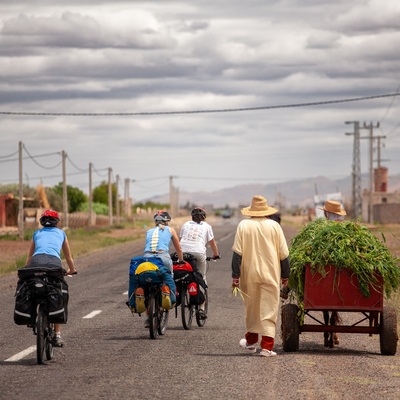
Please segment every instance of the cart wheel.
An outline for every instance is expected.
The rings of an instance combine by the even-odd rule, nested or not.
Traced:
[[[380,326],[381,324],[380,343],[380,349],[382,355],[396,355],[398,337],[397,332],[397,321],[396,310],[391,307],[384,307],[381,313]]]
[[[299,310],[298,306],[295,304],[286,304],[282,306],[282,338],[283,350],[287,352],[291,352],[298,351],[299,347],[299,323],[297,314]]]

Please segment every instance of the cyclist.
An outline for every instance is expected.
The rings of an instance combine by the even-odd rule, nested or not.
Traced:
[[[217,259],[220,258],[217,244],[215,240],[213,230],[210,224],[205,221],[206,217],[206,211],[200,207],[196,207],[191,210],[192,221],[188,221],[184,223],[180,231],[180,242],[183,252],[193,255],[197,261],[197,267],[202,274],[205,281],[206,281],[206,269],[207,265],[206,260],[206,247],[209,243],[213,253],[213,259]]]
[[[156,227],[149,229],[146,233],[146,243],[144,251],[144,257],[158,257],[162,260],[164,265],[173,273],[173,263],[169,251],[170,244],[171,240],[178,257],[178,261],[183,261],[183,255],[178,236],[174,228],[168,226],[168,225],[172,218],[168,212],[164,210],[159,210],[153,215]]]
[[[44,227],[34,232],[28,253],[27,264],[30,267],[39,267],[62,268],[60,252],[62,250],[68,266],[67,274],[73,274],[77,272],[74,263],[71,253],[69,243],[65,232],[57,227],[60,218],[58,212],[50,209],[43,212],[40,218],[40,224]],[[63,344],[61,337],[61,324],[55,324],[55,337],[53,346],[62,348]]]
[[[144,257],[157,257],[161,259],[165,267],[173,274],[173,263],[169,251],[171,240],[178,257],[178,261],[183,262],[183,255],[178,236],[174,228],[168,226],[168,225],[172,218],[166,210],[158,210],[153,216],[156,227],[149,229],[146,233],[146,243],[144,251]],[[145,324],[145,328],[148,328],[149,324],[149,319],[146,314]]]

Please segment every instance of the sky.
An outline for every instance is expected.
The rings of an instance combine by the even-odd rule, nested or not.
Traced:
[[[168,192],[170,182],[181,191],[210,191],[250,183],[270,183],[324,176],[334,179],[352,175],[354,120],[360,123],[360,157],[362,174],[369,171],[370,131],[363,126],[373,125],[373,135],[382,138],[373,142],[375,168],[379,153],[381,164],[389,169],[389,174],[400,174],[400,98],[395,93],[400,92],[400,3],[396,0],[267,0],[117,1],[2,0],[0,18],[0,184],[17,183],[19,175],[18,148],[22,142],[22,174],[24,184],[54,186],[62,180],[62,150],[66,153],[67,184],[89,193],[89,163],[93,165],[92,186],[107,180],[109,172],[123,194],[125,181],[129,181],[129,195],[135,202]]]

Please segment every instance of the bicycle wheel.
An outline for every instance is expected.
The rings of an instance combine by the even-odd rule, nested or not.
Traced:
[[[196,314],[196,320],[197,324],[199,327],[203,327],[205,325],[207,317],[208,309],[208,292],[206,288],[204,293],[205,299],[202,310],[203,312],[202,311],[203,316],[199,311],[200,311],[200,306],[197,307]]]
[[[44,364],[44,360],[46,348],[45,332],[47,324],[47,317],[45,311],[45,305],[43,304],[39,304],[37,313],[36,326],[37,344],[36,348],[37,358],[37,364]]]
[[[154,293],[149,293],[148,306],[149,322],[149,326],[150,338],[152,339],[156,339],[158,335],[158,318],[156,303],[154,295]]]
[[[51,360],[52,359],[54,355],[53,340],[55,335],[54,332],[54,324],[48,324],[45,334],[46,346],[45,344],[46,350],[46,358],[47,360]]]
[[[194,312],[195,312],[194,308],[195,307],[190,304],[190,296],[186,286],[182,289],[181,298],[181,312],[182,322],[184,329],[188,330],[192,329],[191,328],[193,317]]]
[[[158,306],[158,314],[159,318],[158,323],[158,331],[159,335],[164,335],[167,329],[169,314],[168,310],[166,310]]]

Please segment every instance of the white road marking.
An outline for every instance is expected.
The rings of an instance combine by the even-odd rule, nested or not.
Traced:
[[[122,294],[124,295],[128,295],[128,291],[127,291]]]
[[[92,318],[97,315],[101,313],[103,311],[99,310],[94,310],[96,311],[93,311],[87,315],[82,318],[87,319],[88,319]]]
[[[20,352],[9,358],[4,361],[6,362],[13,362],[21,360],[23,358],[33,352],[36,351],[36,345],[34,346],[32,346]]]

